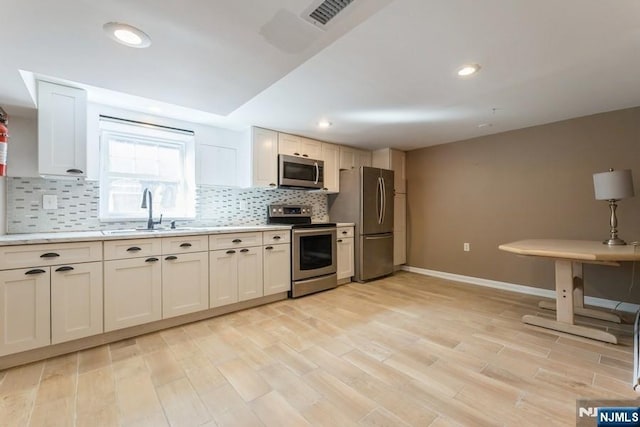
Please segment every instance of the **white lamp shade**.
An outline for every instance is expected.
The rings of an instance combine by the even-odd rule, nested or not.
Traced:
[[[631,170],[627,169],[625,170],[615,170],[593,174],[594,187],[595,195],[595,199],[600,200],[618,200],[634,196],[634,190]]]

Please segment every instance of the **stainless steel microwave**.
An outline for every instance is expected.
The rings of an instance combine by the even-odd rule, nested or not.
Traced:
[[[290,188],[319,189],[324,189],[324,161],[288,155],[279,155],[278,170],[278,183],[279,187]]]

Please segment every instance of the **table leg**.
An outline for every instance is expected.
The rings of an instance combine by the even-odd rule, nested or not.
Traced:
[[[598,329],[576,325],[574,323],[574,299],[577,295],[583,298],[582,277],[582,268],[581,263],[576,269],[579,279],[579,291],[574,294],[574,264],[572,261],[563,259],[556,259],[555,263],[556,301],[556,320],[553,320],[538,316],[530,315],[523,316],[522,321],[529,324],[598,340],[617,344],[617,338],[612,334]],[[590,310],[579,306],[576,310]]]
[[[616,323],[622,323],[621,317],[616,314],[595,309],[588,308],[584,306],[584,290],[583,267],[582,263],[573,261],[572,263],[573,273],[573,312],[578,315]],[[538,305],[540,308],[552,310],[556,310],[556,302],[540,301]],[[556,273],[557,271],[557,263],[556,265]]]

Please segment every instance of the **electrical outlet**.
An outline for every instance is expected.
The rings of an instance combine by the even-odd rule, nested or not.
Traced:
[[[57,209],[57,196],[55,195],[43,195],[42,202],[42,209],[45,210],[53,210]]]
[[[463,249],[465,252],[469,252],[470,250],[470,243],[466,243],[466,241],[463,245]]]

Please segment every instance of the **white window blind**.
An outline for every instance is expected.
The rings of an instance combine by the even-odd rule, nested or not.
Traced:
[[[104,220],[116,220],[145,219],[148,211],[141,208],[143,190],[147,188],[153,193],[153,211],[156,218],[161,214],[168,219],[187,219],[195,217],[195,192],[194,139],[193,132],[177,130],[108,118],[100,118],[101,177],[100,182],[100,218]]]

